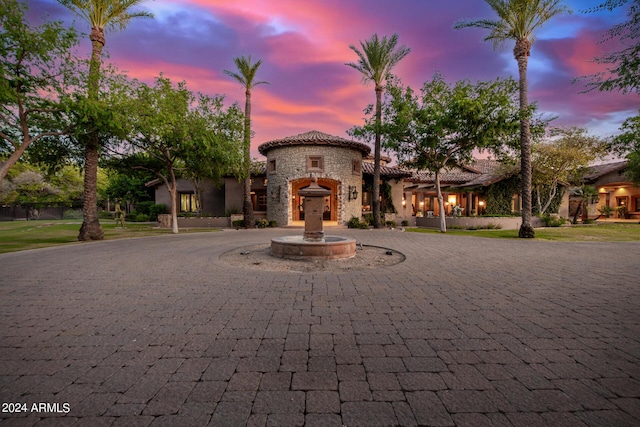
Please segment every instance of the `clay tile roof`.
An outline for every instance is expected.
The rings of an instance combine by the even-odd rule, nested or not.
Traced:
[[[381,165],[380,170],[381,176],[392,178],[404,178],[409,177],[413,175],[410,171],[396,167],[382,166]],[[374,175],[374,164],[369,162],[362,162],[362,170],[364,174]]]
[[[262,144],[258,147],[259,152],[264,155],[272,148],[277,147],[303,145],[322,145],[343,146],[349,148],[353,148],[361,151],[365,157],[372,150],[368,145],[356,141],[350,140],[313,130],[313,131],[266,142]]]
[[[478,174],[452,170],[440,173],[440,181],[442,185],[462,184],[467,182],[476,178]],[[435,174],[428,172],[415,172],[408,181],[416,183],[435,183]]]
[[[441,184],[447,186],[453,185],[462,187],[475,186],[486,186],[505,178],[505,172],[501,169],[501,165],[499,161],[487,159],[476,159],[470,164],[452,168],[441,173],[440,178]],[[435,183],[435,174],[424,171],[415,172],[407,181],[419,184],[431,184]]]

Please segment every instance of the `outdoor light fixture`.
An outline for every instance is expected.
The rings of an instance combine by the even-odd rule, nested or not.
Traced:
[[[358,192],[356,186],[348,186],[348,199],[349,201],[353,200],[357,200],[358,194]]]

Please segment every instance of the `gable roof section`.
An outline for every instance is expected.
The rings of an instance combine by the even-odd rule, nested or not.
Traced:
[[[588,168],[586,173],[583,179],[587,182],[595,182],[601,177],[609,173],[624,170],[628,164],[628,160],[623,160],[615,162],[596,165],[593,165]]]

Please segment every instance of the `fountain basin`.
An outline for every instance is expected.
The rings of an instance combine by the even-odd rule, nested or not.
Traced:
[[[324,260],[350,258],[356,255],[356,239],[337,236],[327,236],[317,241],[310,241],[304,240],[303,236],[284,236],[271,239],[271,254],[276,257],[299,260]]]

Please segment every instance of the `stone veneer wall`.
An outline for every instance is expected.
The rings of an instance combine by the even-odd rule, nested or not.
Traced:
[[[290,145],[292,146],[274,147],[268,151],[266,165],[268,182],[267,189],[267,216],[270,221],[277,221],[278,226],[288,225],[292,222],[291,199],[292,188],[291,181],[312,176],[338,181],[338,199],[336,217],[338,224],[345,224],[352,216],[361,217],[362,177],[362,151],[350,147],[325,145]],[[323,156],[323,172],[307,172],[307,156]],[[347,192],[349,186],[356,186],[358,194],[357,200],[349,200]],[[360,171],[357,175],[353,173],[353,160],[360,162]],[[270,162],[276,159],[276,172],[270,172]]]

